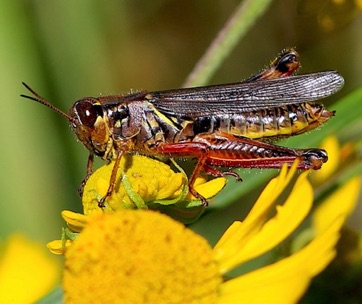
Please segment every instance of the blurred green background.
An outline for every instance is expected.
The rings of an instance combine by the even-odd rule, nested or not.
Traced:
[[[126,93],[131,89],[159,90],[180,87],[197,61],[240,2],[233,0],[170,1],[166,0],[142,1],[102,1],[98,0],[78,1],[2,0],[0,6],[0,104],[1,108],[0,131],[1,152],[0,157],[1,173],[0,191],[1,197],[0,234],[2,238],[15,231],[22,231],[31,237],[45,242],[59,237],[62,224],[59,212],[64,209],[81,210],[80,200],[76,191],[85,173],[88,153],[75,138],[63,117],[44,107],[18,96],[29,92],[21,85],[22,80],[62,110],[67,111],[75,100],[87,96]],[[211,83],[235,82],[248,77],[269,63],[283,48],[295,46],[301,56],[302,66],[301,73],[332,69],[338,70],[345,78],[346,84],[342,91],[325,102],[331,104],[362,84],[362,17],[359,13],[362,8],[361,1],[286,1],[276,0],[241,41],[212,79]],[[203,219],[194,226],[196,230],[208,232],[214,240],[234,218],[241,218],[244,202],[252,203],[260,192],[244,190],[243,198],[231,197],[228,190],[228,199],[236,202],[233,208],[209,212]],[[237,186],[247,188],[248,179],[261,180],[265,170],[245,170],[242,175],[245,182]],[[308,147],[316,131],[300,139],[300,146]],[[356,125],[353,133],[360,134],[360,125]],[[208,225],[217,218],[221,224]],[[328,133],[328,125],[322,129]],[[341,118],[337,112],[336,121]]]

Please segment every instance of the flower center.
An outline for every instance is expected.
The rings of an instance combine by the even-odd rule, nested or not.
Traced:
[[[87,225],[66,253],[65,268],[63,282],[66,303],[90,303],[94,302],[115,303],[213,303],[217,299],[219,287],[222,282],[211,248],[205,239],[166,216],[152,211],[141,211],[126,210],[111,214],[98,214],[90,217]]]

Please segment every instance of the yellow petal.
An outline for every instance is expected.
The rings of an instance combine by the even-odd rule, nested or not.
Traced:
[[[61,213],[61,215],[63,218],[67,223],[70,229],[74,232],[79,232],[84,228],[87,223],[87,217],[83,214],[78,213],[67,210],[63,210]]]
[[[298,163],[299,162],[295,161],[289,171],[286,165],[284,165],[280,172],[278,176],[270,181],[261,194],[251,210],[248,215],[246,220],[251,221],[255,220],[260,221],[260,218],[264,218],[269,213],[270,209],[274,204],[276,199],[278,198],[288,185],[295,174]]]
[[[246,303],[269,303],[273,304],[296,303],[297,301],[305,291],[311,279],[328,265],[335,255],[335,251],[334,247],[339,237],[339,230],[344,221],[344,217],[339,217],[321,234],[304,248],[295,254],[271,265],[264,267],[223,283],[220,296],[219,304],[237,303],[241,300]]]
[[[313,215],[313,225],[317,234],[323,231],[330,225],[330,220],[335,218],[340,215],[348,216],[352,211],[356,205],[360,189],[361,183],[360,177],[356,176],[348,181],[348,182],[339,188],[328,197],[315,211]]]
[[[219,177],[221,178],[216,178],[209,181],[200,182],[200,179],[197,185],[195,182],[195,190],[200,194],[207,199],[211,198],[214,196],[223,189],[227,181],[225,177]],[[190,194],[186,197],[186,198],[190,200],[196,200],[196,198]]]
[[[292,170],[288,176],[285,172],[281,172],[280,177],[272,180],[268,185],[259,198],[257,203],[243,222],[234,222],[224,234],[214,248],[216,259],[219,261],[221,272],[224,273],[243,262],[264,253],[277,245],[292,233],[304,219],[308,213],[311,207],[313,199],[313,192],[311,186],[307,180],[308,171],[300,175],[289,197],[283,206],[278,206],[276,215],[266,223],[267,215],[273,205],[275,200],[286,186],[294,172]],[[265,196],[265,192],[269,194],[269,197]],[[271,189],[276,189],[275,193]]]
[[[339,165],[340,161],[340,146],[337,137],[333,136],[329,136],[322,142],[321,147],[322,148],[326,150],[328,154],[328,162],[326,162],[320,170],[316,171],[314,171],[311,175],[312,180],[316,183],[320,184],[326,181],[337,169]]]
[[[277,207],[277,214],[267,222],[261,229],[250,241],[246,243],[239,253],[238,263],[251,259],[264,253],[273,248],[284,240],[298,227],[308,214],[312,206],[313,200],[313,190],[311,185],[307,179],[308,172],[305,172],[299,177],[294,186],[292,191],[283,205]]]
[[[255,230],[258,227],[263,223],[266,216],[270,209],[274,204],[276,198],[280,195],[295,172],[295,167],[294,165],[290,171],[289,169],[289,177],[288,174],[287,166],[283,166],[278,176],[270,181],[261,194],[246,218],[243,223],[248,222],[250,223],[249,227],[254,227]],[[242,224],[241,222],[235,221],[225,232],[216,245],[215,248],[217,250],[224,245],[225,242],[229,243],[234,242],[236,245],[248,235],[250,235],[249,230],[243,235],[234,232],[236,232]]]
[[[54,287],[60,276],[60,266],[55,258],[51,256],[43,245],[31,242],[21,235],[16,235],[11,236],[5,249],[2,253],[0,268],[0,303],[33,303],[49,292]]]
[[[66,249],[70,247],[71,246],[71,242],[70,240],[66,240],[65,243],[61,240],[55,240],[48,243],[47,242],[47,247],[50,251],[52,253],[58,255],[62,255],[65,253]]]

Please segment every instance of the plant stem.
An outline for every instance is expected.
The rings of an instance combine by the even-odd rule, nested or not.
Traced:
[[[189,87],[205,85],[213,75],[225,59],[230,53],[240,40],[262,14],[265,12],[272,0],[245,0],[240,3],[235,12],[229,19],[194,68],[184,83],[182,87]]]

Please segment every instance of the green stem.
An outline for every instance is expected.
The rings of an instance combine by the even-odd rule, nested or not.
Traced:
[[[220,31],[208,49],[196,65],[186,80],[183,86],[186,87],[200,86],[206,84],[225,59],[227,57],[243,36],[251,27],[261,15],[265,12],[272,0],[245,0],[240,3],[235,12]]]

